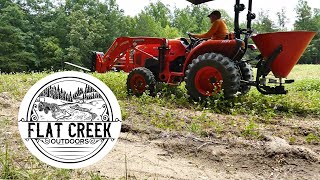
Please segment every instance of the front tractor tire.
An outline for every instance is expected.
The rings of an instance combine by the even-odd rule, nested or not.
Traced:
[[[156,82],[155,77],[152,72],[148,69],[144,67],[141,67],[133,69],[130,73],[129,73],[127,81],[127,90],[129,94],[132,94],[137,96],[141,96],[144,92],[148,92],[153,96],[155,92],[155,88]]]
[[[186,84],[186,88],[191,98],[197,101],[200,101],[220,93],[223,91],[224,97],[228,99],[234,97],[237,93],[240,88],[240,82],[241,78],[239,70],[233,61],[232,61],[227,57],[222,56],[224,55],[213,53],[206,53],[206,54],[198,56],[198,58],[194,59],[191,64],[189,64],[186,74],[185,80]]]

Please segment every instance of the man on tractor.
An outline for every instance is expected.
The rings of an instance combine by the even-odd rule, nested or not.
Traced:
[[[224,21],[224,20],[221,19],[221,15],[220,11],[215,10],[209,15],[207,16],[209,17],[212,24],[211,28],[210,29],[207,33],[201,34],[190,34],[194,37],[203,39],[222,40],[226,39],[226,38],[229,33],[227,26]]]

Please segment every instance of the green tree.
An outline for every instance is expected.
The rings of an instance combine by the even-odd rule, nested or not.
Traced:
[[[297,19],[294,24],[295,29],[298,30],[309,30],[314,29],[311,27],[315,25],[312,22],[312,10],[310,6],[309,6],[307,1],[301,0],[299,0],[298,4],[295,10],[297,15]]]
[[[133,32],[133,36],[145,36],[156,37],[160,37],[161,35],[162,28],[160,22],[155,21],[155,19],[154,18],[143,11],[144,12],[139,13],[135,18],[136,25],[135,27],[135,31]]]
[[[166,27],[162,29],[161,36],[164,37],[171,39],[176,38],[182,37],[181,36],[181,34],[178,29],[174,27],[170,27],[168,24]]]
[[[286,15],[286,11],[283,7],[281,10],[281,11],[276,13],[277,17],[277,26],[280,30],[285,31],[287,30],[286,26],[288,22],[288,19]]]
[[[303,0],[299,0],[299,2],[295,10],[297,14],[297,18],[294,25],[295,30],[302,30],[315,31],[319,32],[320,29],[320,16],[319,9],[314,9],[314,13],[313,14],[312,9],[308,4],[308,2]],[[320,59],[320,37],[319,33],[318,33],[312,41],[301,58],[299,62],[299,63],[306,64],[312,64],[319,63]]]
[[[154,18],[156,22],[160,22],[161,26],[162,27],[164,28],[172,23],[170,22],[171,16],[171,12],[168,5],[163,4],[161,1],[157,1],[156,3],[149,3],[151,4],[146,7],[145,6],[145,11],[146,15],[150,16]]]
[[[269,11],[263,11],[263,10],[258,13],[258,19],[254,21],[253,26],[256,32],[259,33],[273,32],[277,30],[274,23],[271,19],[269,15]]]
[[[28,20],[27,14],[20,8],[20,6],[14,3],[7,2],[2,5],[0,12],[0,70],[3,72],[14,72],[34,70],[36,58],[35,57],[33,44],[30,43],[32,39],[33,34],[30,30],[30,24]]]
[[[186,36],[186,32],[201,33],[208,31],[211,25],[207,16],[212,10],[206,5],[191,6],[181,9],[176,8],[172,12],[168,6],[159,1],[150,4],[135,17],[125,16],[123,11],[118,6],[115,0],[54,0],[0,0],[0,71],[5,72],[28,71],[36,70],[41,71],[46,69],[61,70],[64,61],[69,61],[81,65],[87,66],[89,51],[99,51],[106,52],[116,38],[122,36],[149,36],[156,37],[177,38],[181,36]],[[296,10],[297,14],[297,18],[294,24],[295,30],[299,30],[320,31],[320,10],[311,8],[305,0],[300,0]],[[271,32],[278,30],[286,30],[287,19],[285,10],[283,9],[277,13],[278,18],[275,24],[271,19],[268,11],[260,11],[258,20],[254,21],[253,27],[258,33]],[[320,35],[318,33],[310,45],[301,59],[300,63],[319,63],[320,59]],[[230,31],[233,31],[233,19],[225,11],[220,10],[225,21]]]
[[[186,8],[180,9],[175,8],[174,12],[173,25],[175,27],[183,34],[184,34],[187,32],[195,32],[197,29],[196,18],[191,15],[192,7],[188,6]]]
[[[194,33],[202,33],[207,32],[211,25],[209,19],[207,18],[208,14],[210,14],[212,10],[206,5],[201,5],[199,6],[192,6],[193,8],[191,10],[191,16],[195,18],[195,22],[194,20],[195,25],[195,29]]]

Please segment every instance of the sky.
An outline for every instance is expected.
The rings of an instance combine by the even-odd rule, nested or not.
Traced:
[[[271,18],[275,21],[277,20],[276,13],[279,12],[283,8],[285,8],[288,19],[288,27],[291,29],[294,23],[296,15],[294,10],[298,3],[298,0],[253,0],[253,12],[257,14],[261,9],[265,11],[268,10]],[[151,2],[157,2],[157,0],[116,0],[120,8],[124,10],[125,14],[132,16],[136,15],[146,6]],[[206,3],[210,8],[215,9],[224,9],[232,17],[234,16],[234,12],[233,8],[234,6],[235,0],[217,0],[215,1]],[[169,5],[171,9],[175,9],[173,7],[182,8],[192,4],[184,0],[159,0],[163,3]],[[313,8],[320,8],[320,0],[307,0],[308,4]],[[241,22],[245,21],[246,17],[246,11],[241,13]],[[241,3],[248,5],[248,0],[241,0]]]

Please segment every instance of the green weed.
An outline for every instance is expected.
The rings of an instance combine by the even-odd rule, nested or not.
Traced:
[[[296,137],[292,136],[289,138],[289,144],[292,144],[290,145],[295,144],[296,140],[297,141]]]
[[[244,129],[241,133],[244,137],[251,137],[256,138],[260,136],[260,134],[257,129],[258,127],[258,126],[254,121],[250,121],[249,123]]]
[[[319,143],[320,141],[320,137],[314,134],[311,133],[307,135],[306,138],[305,137],[307,143]]]

